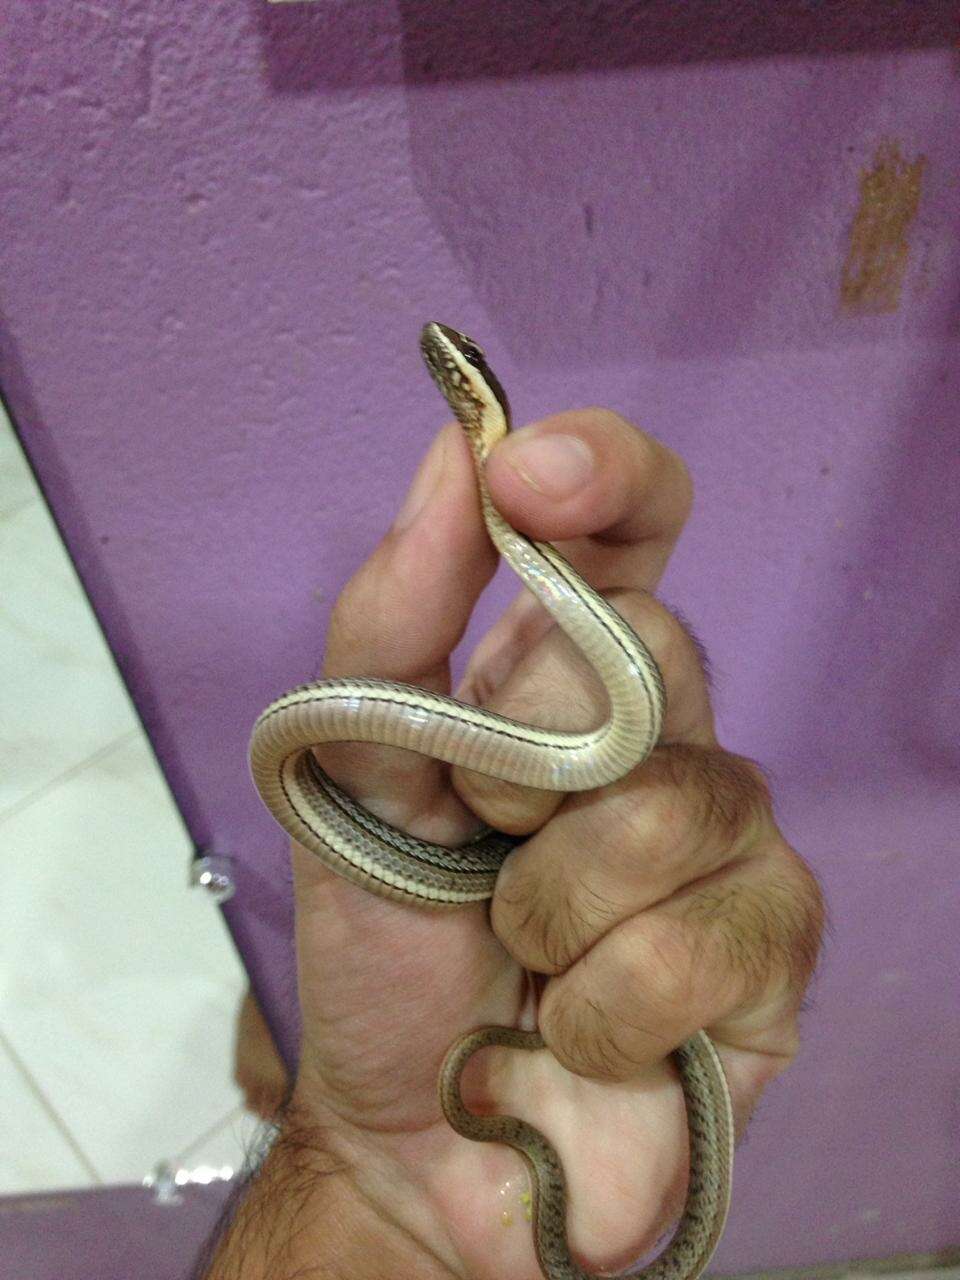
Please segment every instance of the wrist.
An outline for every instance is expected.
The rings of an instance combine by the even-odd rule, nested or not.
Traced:
[[[208,1265],[198,1273],[199,1280],[281,1280],[309,1273],[330,1280],[382,1280],[383,1276],[416,1275],[419,1280],[465,1280],[445,1233],[429,1209],[428,1200],[378,1142],[317,1119],[315,1112],[292,1104],[282,1118],[279,1133],[264,1162],[243,1189],[209,1255]]]

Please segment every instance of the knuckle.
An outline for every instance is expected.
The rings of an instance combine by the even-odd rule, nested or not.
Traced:
[[[565,972],[620,918],[620,907],[580,869],[562,862],[556,872],[545,878],[538,868],[522,866],[522,854],[520,866],[515,870],[509,859],[499,877],[491,908],[491,925],[496,936],[512,955],[532,971],[553,975]]]
[[[785,842],[781,842],[779,859],[775,859],[775,870],[773,874],[774,896],[786,918],[791,942],[788,959],[788,967],[791,989],[800,997],[810,980],[818,962],[827,920],[826,904],[819,882],[804,859]]]
[[[738,845],[748,831],[752,829],[766,812],[766,793],[758,789],[755,779],[739,758],[726,752],[714,750],[703,750],[698,753],[697,770],[700,784],[696,792],[702,799],[702,821],[704,826],[718,832],[723,840],[733,846]]]
[[[741,999],[754,1001],[787,995],[793,1003],[799,1002],[817,964],[823,929],[823,900],[815,879],[799,855],[780,840],[777,847],[752,863],[747,874],[692,890],[687,920],[701,929],[719,951],[718,961],[738,980]]]
[[[588,832],[605,866],[627,870],[642,863],[644,877],[657,884],[690,847],[690,812],[682,794],[675,788],[662,785],[658,777],[641,766],[626,778],[608,788],[605,798],[607,802],[591,811],[591,820]]]
[[[672,921],[661,920],[654,915],[638,919],[638,928],[618,930],[612,940],[616,949],[614,962],[624,974],[630,990],[647,1011],[652,1026],[662,1023],[666,1025],[676,1020],[676,1011],[684,1009],[691,1003],[695,983],[696,959],[689,932]]]
[[[644,777],[641,770],[637,785],[630,789],[631,828],[643,834],[645,851],[654,856],[665,857],[681,842],[689,824],[689,812],[682,795],[677,789],[658,785],[652,778]]]
[[[569,977],[548,984],[540,1006],[540,1028],[547,1044],[563,1064],[578,1074],[607,1079],[623,1079],[667,1055],[675,1045],[679,1031],[682,1036],[693,990],[693,971],[690,949],[675,923],[669,928],[621,929],[605,942],[606,979],[601,986],[570,982]]]
[[[564,914],[551,895],[547,894],[543,878],[526,870],[512,871],[505,867],[498,879],[491,907],[491,926],[495,935],[511,955],[526,968],[538,973],[555,974],[563,972],[569,963],[570,947],[569,928],[565,927]]]
[[[539,1015],[539,1027],[546,1043],[560,1063],[569,1071],[584,1077],[607,1080],[621,1079],[626,1074],[623,1050],[612,1021],[605,1010],[596,1000],[582,997],[551,983],[545,992]]]
[[[692,836],[709,839],[732,853],[737,853],[761,832],[768,832],[772,826],[772,812],[769,795],[762,773],[752,762],[719,748],[676,743],[658,747],[650,757],[651,771],[683,797]]]
[[[771,985],[780,986],[783,979],[792,972],[795,932],[793,928],[791,895],[780,892],[780,887],[768,884],[763,889],[743,894],[736,906],[724,914],[721,932],[729,965],[742,975],[748,989],[757,994],[764,992]]]

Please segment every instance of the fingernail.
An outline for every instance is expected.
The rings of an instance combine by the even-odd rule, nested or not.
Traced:
[[[438,484],[443,471],[445,448],[445,441],[442,436],[425,458],[417,472],[393,525],[394,531],[401,531],[409,527],[420,513]]]
[[[521,437],[514,443],[509,437],[503,447],[506,459],[528,485],[539,493],[554,499],[569,498],[593,479],[596,469],[593,451],[584,441],[577,437],[561,434],[551,434],[525,439]]]

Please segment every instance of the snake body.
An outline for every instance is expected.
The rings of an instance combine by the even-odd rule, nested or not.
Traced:
[[[658,739],[665,706],[664,685],[654,659],[631,627],[585,582],[550,544],[533,541],[514,530],[493,506],[484,479],[484,462],[491,448],[510,429],[508,398],[473,340],[435,322],[422,330],[421,349],[425,362],[471,444],[484,522],[496,549],[586,657],[606,688],[610,715],[601,727],[578,733],[547,731],[409,685],[372,679],[321,680],[297,687],[268,706],[255,723],[250,746],[250,770],[263,801],[283,828],[334,871],[375,894],[424,906],[451,907],[491,897],[499,867],[516,841],[492,830],[455,849],[415,839],[365,810],[332,781],[318,765],[310,748],[327,742],[364,741],[403,748],[502,780],[540,789],[567,792],[592,789],[619,779],[647,757]],[[703,1271],[722,1233],[730,1197],[733,1151],[733,1120],[728,1089],[716,1050],[704,1032],[698,1032],[674,1053],[684,1094],[690,1142],[690,1176],[684,1214],[666,1249],[640,1275],[650,1280],[692,1280]],[[451,1127],[468,1139],[509,1144],[524,1156],[533,1178],[532,1214],[537,1257],[546,1280],[596,1280],[572,1259],[566,1237],[566,1193],[562,1163],[549,1141],[533,1127],[510,1116],[477,1116],[465,1109],[458,1084],[467,1059],[480,1049],[494,1044],[531,1051],[545,1047],[539,1033],[489,1026],[462,1036],[450,1048],[439,1073],[440,1104]]]

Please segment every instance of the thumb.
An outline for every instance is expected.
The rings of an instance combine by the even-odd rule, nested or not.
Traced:
[[[325,676],[362,676],[401,680],[444,692],[449,688],[448,659],[462,636],[476,600],[496,569],[496,554],[483,528],[471,455],[460,428],[451,423],[439,433],[419,467],[394,524],[373,553],[348,582],[336,604],[329,627],[324,672]]]

